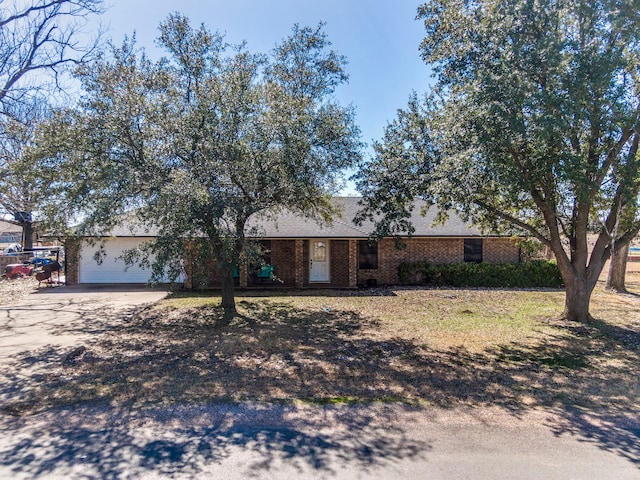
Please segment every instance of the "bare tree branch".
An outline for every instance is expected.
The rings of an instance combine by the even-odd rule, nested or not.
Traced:
[[[93,39],[83,43],[76,39],[88,34],[82,30],[88,23],[91,16],[102,13],[104,9],[103,0],[30,0],[26,2],[15,0],[0,0],[0,113],[6,115],[25,97],[39,91],[53,78],[54,89],[62,88],[58,76],[68,66],[84,60],[96,51],[101,32],[97,31]]]

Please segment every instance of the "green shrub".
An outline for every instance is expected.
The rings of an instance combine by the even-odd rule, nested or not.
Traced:
[[[557,288],[562,287],[563,283],[557,264],[553,261],[537,260],[521,263],[479,263],[431,264],[425,260],[414,262],[407,262],[400,264],[398,271],[400,282],[405,285],[423,285],[465,287],[478,287],[549,288]]]

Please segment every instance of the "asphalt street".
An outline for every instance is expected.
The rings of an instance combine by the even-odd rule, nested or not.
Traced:
[[[294,406],[251,404],[188,406],[140,411],[124,411],[110,408],[65,410],[26,418],[0,418],[0,478],[25,479],[249,479],[488,479],[607,479],[628,480],[640,478],[638,458],[614,446],[605,447],[596,440],[557,428],[563,421],[546,412],[536,412],[517,419],[511,413],[487,410],[456,410],[448,411],[392,405],[348,406]]]

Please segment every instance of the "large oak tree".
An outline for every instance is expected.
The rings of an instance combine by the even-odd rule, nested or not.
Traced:
[[[338,104],[333,95],[335,88],[347,80],[344,58],[332,50],[323,29],[297,27],[269,54],[250,53],[244,45],[229,46],[222,36],[202,26],[195,28],[181,14],[172,14],[161,24],[158,44],[167,51],[167,57],[153,62],[129,40],[101,60],[78,71],[85,90],[80,109],[59,113],[55,127],[56,153],[61,155],[67,172],[74,172],[64,193],[68,206],[83,217],[78,234],[101,234],[125,218],[132,225],[157,229],[158,235],[137,258],[134,251],[126,259],[152,265],[155,281],[179,275],[185,255],[202,264],[214,259],[223,284],[222,303],[227,314],[235,311],[233,271],[246,256],[248,232],[259,236],[259,231],[248,231],[248,219],[261,214],[269,214],[284,208],[328,221],[334,212],[329,197],[336,189],[343,170],[359,160],[360,143],[352,109]]]
[[[589,318],[589,299],[613,247],[629,241],[639,230],[638,215],[619,221],[623,212],[634,211],[638,193],[639,91],[640,5],[634,0],[592,2],[575,0],[432,0],[419,7],[418,18],[423,19],[427,34],[420,48],[423,58],[435,71],[434,89],[423,101],[414,96],[409,105],[387,129],[384,140],[377,145],[375,158],[359,173],[359,185],[365,197],[361,219],[376,213],[384,214],[381,230],[408,229],[407,212],[414,197],[419,196],[439,205],[443,212],[453,207],[482,226],[532,235],[554,252],[566,287],[565,313],[567,319],[583,321]],[[590,247],[588,237],[593,234],[596,242]]]

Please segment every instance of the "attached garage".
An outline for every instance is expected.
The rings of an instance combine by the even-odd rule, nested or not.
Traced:
[[[101,263],[96,262],[94,257],[99,246],[83,243],[80,249],[80,256],[78,264],[78,283],[87,284],[124,284],[147,283],[151,275],[151,270],[134,265],[125,270],[126,266],[122,257],[124,251],[136,248],[142,243],[151,239],[138,237],[133,238],[119,237],[108,239],[103,246],[106,253],[103,257]]]

